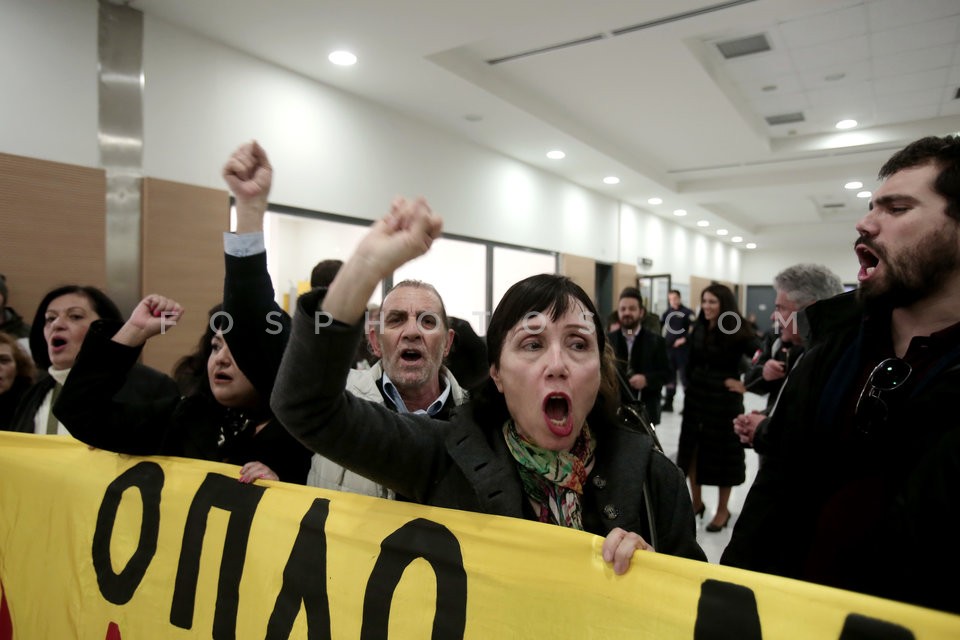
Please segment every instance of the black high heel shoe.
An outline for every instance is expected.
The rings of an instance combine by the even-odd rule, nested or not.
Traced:
[[[719,532],[726,528],[729,523],[731,516],[729,512],[726,518],[722,524],[715,524],[714,522],[710,522],[705,528],[706,531],[713,533]]]
[[[695,511],[695,516],[696,518],[700,518],[702,519],[705,513],[705,504],[702,504],[700,508],[698,508],[700,509]]]

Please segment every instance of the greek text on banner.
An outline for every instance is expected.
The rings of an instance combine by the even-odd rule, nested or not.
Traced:
[[[0,443],[0,640],[47,638],[345,638],[799,638],[960,638],[960,616],[789,580],[651,553],[638,553],[628,574],[616,577],[600,556],[600,537],[532,522],[380,500],[279,483],[240,484],[236,466],[164,457],[139,458],[92,450],[70,438],[3,433]]]

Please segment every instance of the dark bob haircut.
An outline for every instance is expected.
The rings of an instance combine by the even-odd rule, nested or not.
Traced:
[[[618,400],[615,371],[613,367],[612,351],[607,348],[605,331],[595,305],[585,291],[568,277],[551,274],[541,274],[529,277],[516,283],[507,290],[493,314],[486,333],[487,357],[490,365],[499,367],[500,358],[506,337],[511,329],[531,314],[541,313],[555,321],[577,305],[581,305],[592,324],[598,344],[600,362],[601,382],[598,395],[587,421],[594,427],[614,421]],[[475,414],[480,424],[489,429],[498,429],[509,416],[504,397],[491,379],[484,384],[478,395]]]
[[[77,285],[65,285],[49,291],[42,299],[37,308],[30,331],[29,342],[32,357],[38,369],[43,370],[48,368],[51,364],[46,341],[43,333],[47,308],[52,301],[64,295],[75,294],[88,299],[94,311],[100,319],[122,321],[123,317],[116,305],[103,291],[93,286]]]

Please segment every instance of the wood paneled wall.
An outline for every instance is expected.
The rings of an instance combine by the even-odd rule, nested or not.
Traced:
[[[561,254],[560,259],[560,273],[570,278],[583,289],[591,299],[595,299],[596,293],[596,261],[592,259],[568,254]]]
[[[194,350],[207,325],[209,308],[222,301],[224,270],[223,247],[223,232],[229,230],[229,194],[224,191],[148,178],[144,178],[142,192],[143,213],[142,286],[143,294],[157,293],[174,299],[184,307],[185,315],[177,327],[149,342],[144,350],[143,363],[170,374],[177,360]]]
[[[106,284],[105,230],[105,202],[106,178],[103,170],[22,157],[0,153],[0,272],[6,276],[9,289],[9,304],[30,324],[40,300],[49,290],[64,284],[92,285],[103,289]]]
[[[620,292],[627,287],[636,287],[638,283],[638,276],[636,266],[632,264],[624,263],[618,263],[614,265],[613,280],[613,287],[614,309],[618,303]]]

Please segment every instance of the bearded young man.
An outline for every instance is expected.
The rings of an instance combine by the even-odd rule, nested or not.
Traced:
[[[664,338],[644,327],[645,308],[642,303],[640,291],[634,287],[627,287],[621,292],[618,303],[619,329],[608,334],[608,341],[614,350],[618,372],[621,382],[621,401],[627,403],[641,401],[648,419],[655,424],[660,423],[660,394],[669,374],[669,362]]]
[[[769,427],[769,437],[777,439],[776,451],[761,468],[721,562],[725,564],[797,578],[948,611],[960,614],[960,592],[949,587],[960,570],[960,548],[956,543],[960,505],[960,421],[957,417],[957,396],[960,389],[960,137],[922,138],[894,155],[879,172],[884,184],[873,194],[869,212],[858,222],[855,250],[861,265],[858,291],[813,304],[806,311],[810,329],[807,354],[790,374]]]

